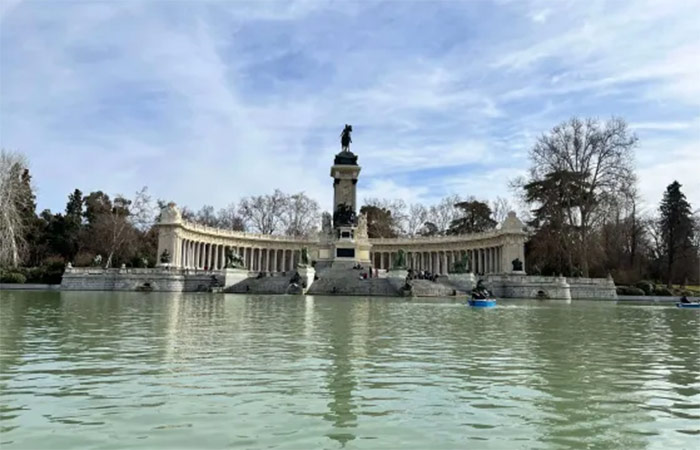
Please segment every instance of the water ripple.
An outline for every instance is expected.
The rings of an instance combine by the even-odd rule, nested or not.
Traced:
[[[700,431],[700,314],[664,307],[620,306],[600,303],[508,302],[490,312],[472,310],[452,300],[415,302],[387,299],[239,296],[183,294],[54,293],[0,292],[0,444],[4,448],[153,447],[204,448],[463,448],[468,440],[479,448],[694,448]]]

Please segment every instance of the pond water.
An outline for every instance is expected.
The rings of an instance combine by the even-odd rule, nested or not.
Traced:
[[[111,448],[446,449],[555,449],[559,448],[634,449],[697,449],[700,442],[700,312],[667,306],[618,305],[605,302],[548,303],[529,301],[503,301],[493,310],[474,310],[453,299],[423,300],[162,293],[0,292],[0,448],[107,449]]]

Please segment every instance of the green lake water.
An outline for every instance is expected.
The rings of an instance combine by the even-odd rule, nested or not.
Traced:
[[[453,298],[442,300],[144,293],[0,292],[0,448],[63,449],[93,448],[428,449],[700,449],[700,311],[681,310],[672,306],[618,305],[606,302],[557,302],[503,301],[493,310],[469,309]]]

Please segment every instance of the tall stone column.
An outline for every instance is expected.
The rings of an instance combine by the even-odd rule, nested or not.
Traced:
[[[448,263],[447,252],[443,250],[442,255],[441,274],[447,274],[448,270],[447,269]]]

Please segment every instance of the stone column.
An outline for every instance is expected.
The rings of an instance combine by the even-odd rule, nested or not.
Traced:
[[[485,267],[486,267],[485,274],[486,274],[490,273],[491,269],[490,264],[491,261],[490,256],[490,248],[488,247],[486,248],[485,249],[485,260],[486,258]]]
[[[192,268],[193,260],[193,243],[190,239],[187,242],[187,268],[190,269]]]
[[[448,263],[447,252],[443,250],[442,255],[441,274],[447,274],[448,270],[447,267]]]

